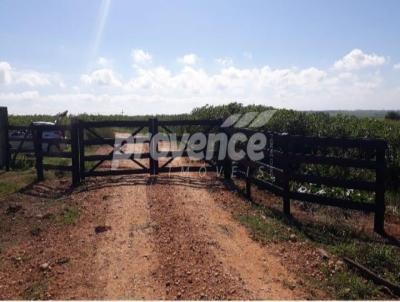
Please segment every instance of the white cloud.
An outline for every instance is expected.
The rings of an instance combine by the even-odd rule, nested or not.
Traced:
[[[358,49],[354,49],[342,58],[334,63],[334,68],[338,70],[356,70],[361,69],[366,67],[379,66],[383,65],[386,61],[385,57],[374,54],[365,54],[362,50]]]
[[[151,63],[152,61],[152,55],[149,53],[141,49],[136,49],[132,50],[132,57],[135,64],[140,64]]]
[[[105,67],[109,67],[113,64],[111,64],[111,60],[108,59],[104,57],[99,57],[97,60],[97,65],[98,65],[104,68]]]
[[[118,77],[114,72],[113,70],[104,68],[105,69],[100,69],[96,70],[89,74],[85,74],[81,75],[80,79],[83,83],[87,85],[91,85],[96,84],[94,85],[109,86],[117,86],[115,87],[121,86],[121,82]]]
[[[192,53],[188,54],[187,54],[177,60],[180,60],[178,61],[185,65],[193,65],[197,64],[197,63],[199,59],[197,55]]]
[[[241,68],[231,65],[227,58],[220,58],[218,70],[212,72],[203,68],[199,64],[195,65],[186,64],[177,71],[163,66],[135,65],[135,74],[125,81],[117,72],[110,68],[101,68],[87,74],[81,75],[81,84],[71,83],[69,91],[46,90],[44,85],[37,91],[11,91],[13,85],[8,85],[0,95],[1,103],[9,106],[11,113],[48,112],[49,108],[55,112],[68,109],[72,112],[119,113],[122,109],[127,113],[137,114],[154,113],[168,113],[189,112],[193,107],[208,104],[220,104],[235,101],[251,104],[255,103],[303,110],[375,108],[396,109],[400,98],[400,80],[387,86],[385,75],[378,72],[354,72],[347,67],[342,70],[320,69],[315,67],[303,68],[273,68],[267,65],[250,68]],[[39,80],[33,80],[34,76],[20,77],[9,64],[3,62],[0,66],[0,81],[16,83],[15,76],[38,84]],[[30,101],[28,107],[26,100]]]
[[[11,69],[12,71],[11,65],[7,62],[0,62],[0,84],[7,84],[11,83],[12,79],[12,78]]]
[[[396,70],[400,70],[400,63],[396,64],[392,67]],[[0,76],[0,78],[1,78],[1,77]]]
[[[16,92],[0,93],[0,101],[4,102],[8,101],[12,102],[16,101],[37,100],[39,97],[39,92],[37,91],[25,91],[21,92]]]
[[[15,77],[15,83],[19,84],[23,84],[27,85],[31,87],[40,86],[50,85],[51,83],[51,76],[43,73],[41,73],[34,71],[28,71],[24,72],[20,72],[16,73],[18,75],[16,76]]]
[[[11,66],[8,62],[0,62],[0,84],[15,85],[23,85],[33,87],[41,86],[58,85],[62,88],[64,84],[60,76],[56,74],[52,74],[44,73],[32,70],[17,70]]]
[[[232,58],[228,57],[221,57],[223,58],[218,58],[214,61],[220,65],[225,66],[231,66],[233,65],[233,61]]]

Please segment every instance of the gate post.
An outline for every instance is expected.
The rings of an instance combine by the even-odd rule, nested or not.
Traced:
[[[79,145],[78,122],[74,117],[71,122],[70,132],[71,136],[71,149],[72,157],[71,155],[72,163],[72,183],[73,187],[77,187],[80,183],[80,164],[79,166],[80,161],[79,150],[80,152]]]
[[[384,227],[385,205],[385,172],[386,168],[385,153],[386,147],[380,146],[376,148],[376,163],[377,165],[376,170],[376,174],[375,205],[374,228],[374,231],[380,234],[384,234]]]
[[[33,137],[34,148],[36,161],[35,165],[37,174],[37,180],[40,181],[44,180],[43,164],[43,160],[42,139],[42,135],[43,129],[39,126],[31,125],[32,129]]]
[[[5,168],[6,171],[10,170],[9,169],[10,156],[9,155],[9,147],[8,136],[9,138],[8,129],[8,114],[7,107],[0,107],[0,168]]]
[[[78,139],[79,153],[79,176],[80,182],[84,180],[85,178],[85,154],[84,135],[84,125],[82,121],[78,119],[77,126]]]
[[[227,143],[225,155],[223,162],[223,165],[224,177],[226,180],[230,180],[232,175],[232,160],[229,155],[229,149],[228,151],[229,141],[231,137],[230,133],[227,131],[225,131],[225,132],[227,136]]]
[[[157,118],[152,118],[150,119],[149,120],[150,135],[149,152],[150,156],[149,159],[150,175],[157,175],[158,173],[159,166],[158,165],[158,159],[153,158],[153,154],[154,155],[157,153],[158,149],[158,141],[157,143],[153,141],[153,137],[158,134],[158,122]]]
[[[290,198],[289,194],[290,190],[289,183],[289,166],[290,168],[289,159],[289,140],[290,136],[286,134],[286,135],[280,137],[283,139],[283,175],[282,180],[283,196],[283,211],[286,216],[290,216],[291,215],[290,210]]]

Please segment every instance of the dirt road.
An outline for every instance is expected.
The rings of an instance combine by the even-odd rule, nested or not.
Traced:
[[[235,202],[244,202],[241,198],[226,190],[219,181],[210,177],[200,178],[196,173],[184,177],[177,175],[165,175],[154,178],[128,178],[93,180],[88,183],[88,190],[79,194],[87,206],[76,233],[72,237],[78,236],[85,241],[87,248],[93,243],[94,258],[91,266],[87,266],[88,257],[77,256],[75,264],[67,274],[72,279],[82,267],[90,268],[89,286],[83,286],[77,282],[76,286],[69,287],[59,286],[55,292],[57,297],[73,298],[142,299],[284,299],[305,298],[305,294],[297,289],[295,278],[281,265],[281,260],[273,251],[269,251],[250,239],[245,229],[232,218],[230,212],[222,207],[224,201]],[[96,225],[103,225],[112,228],[93,236],[86,242],[85,234],[91,235]]]
[[[298,280],[283,265],[279,253],[262,246],[252,240],[244,227],[237,223],[230,212],[230,206],[244,202],[243,198],[225,188],[214,174],[203,175],[191,174],[164,174],[153,178],[147,175],[97,178],[90,178],[81,189],[66,195],[61,207],[63,217],[69,217],[72,208],[79,210],[79,217],[68,226],[54,226],[53,221],[43,219],[43,213],[61,210],[50,203],[44,204],[40,197],[44,194],[36,194],[29,203],[30,208],[12,218],[9,222],[10,237],[2,240],[9,243],[2,266],[0,294],[1,298],[102,299],[304,299],[311,296],[302,286],[298,286]],[[41,233],[26,241],[26,226],[38,225]],[[32,192],[46,190],[41,186],[31,188]],[[12,244],[13,239],[21,237],[21,244]],[[39,218],[31,212],[42,208]],[[49,185],[47,191],[53,191],[55,185]],[[15,219],[20,219],[21,225],[15,224]],[[178,159],[173,164],[182,164]]]
[[[261,246],[250,238],[245,228],[235,221],[230,211],[230,205],[244,202],[242,198],[226,189],[219,180],[211,176],[201,178],[195,173],[183,176],[167,174],[153,178],[144,176],[107,177],[88,180],[86,186],[68,196],[60,203],[44,203],[41,198],[31,197],[21,211],[10,216],[9,226],[2,226],[7,230],[9,238],[3,238],[2,257],[0,276],[0,298],[104,299],[298,299],[310,297],[298,284],[298,280],[282,265],[282,260],[277,252]],[[57,211],[68,218],[72,209],[79,208],[79,217],[71,224],[61,226],[56,218]],[[52,191],[51,186],[40,185],[42,197],[45,190]],[[40,230],[40,234],[34,234],[30,228]],[[96,233],[98,226],[104,227]]]

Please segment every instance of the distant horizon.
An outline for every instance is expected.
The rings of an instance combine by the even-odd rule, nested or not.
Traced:
[[[331,113],[335,112],[342,113],[372,113],[383,114],[391,111],[400,113],[400,109],[392,109],[388,110],[384,109],[356,109],[344,110],[340,109],[314,110],[296,110],[288,108],[281,108],[273,107],[274,109],[283,110],[292,110],[302,112],[316,112],[316,113],[320,112]],[[108,114],[105,113],[87,112],[74,113],[68,112],[68,114],[75,115],[93,115],[110,116],[114,115],[133,116],[169,115],[179,115],[190,114],[193,109],[197,108],[196,106],[190,110],[185,112],[165,113],[151,113],[135,114],[133,113],[129,114],[124,112]],[[8,112],[10,116],[21,116],[38,115],[42,115],[55,116],[58,112],[51,114],[43,113],[17,114]],[[252,105],[263,105],[261,104],[249,104]],[[269,105],[264,105],[267,106]]]

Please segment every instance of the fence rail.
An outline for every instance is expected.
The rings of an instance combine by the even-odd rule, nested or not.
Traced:
[[[317,204],[375,213],[374,228],[376,232],[382,233],[384,229],[385,202],[384,198],[385,188],[384,184],[386,163],[385,158],[385,152],[387,148],[386,142],[378,139],[370,140],[332,138],[307,137],[284,135],[269,133],[265,133],[270,147],[264,151],[268,154],[265,158],[265,162],[252,161],[247,158],[238,162],[231,160],[233,164],[237,164],[239,169],[239,177],[243,178],[246,182],[245,195],[251,198],[251,185],[253,184],[260,188],[268,190],[283,198],[283,209],[286,215],[290,215],[290,200],[297,200]],[[297,182],[320,185],[331,188],[355,189],[374,193],[374,202],[356,202],[349,199],[326,196],[305,192],[294,191],[292,184]],[[360,170],[371,170],[374,175],[374,180],[352,179],[323,176],[301,171],[299,167],[305,164],[335,166]],[[325,148],[339,148],[343,155],[332,156],[332,151],[317,155],[311,153],[321,146]],[[275,179],[269,180],[263,179],[262,173],[253,173],[262,166],[262,171],[269,170],[273,172]],[[366,159],[352,158],[348,156],[354,148],[358,149],[359,154],[369,154],[371,158]],[[241,129],[230,129],[230,135],[241,132],[251,135],[257,132],[249,130],[243,131]],[[303,147],[311,143],[313,151]],[[301,147],[296,149],[296,145]]]
[[[162,157],[166,162],[161,165],[152,155],[160,147],[152,139],[157,133],[172,134],[173,127],[203,127],[203,132],[209,134],[214,131],[225,132],[230,138],[237,133],[242,133],[249,137],[257,132],[252,130],[232,128],[221,128],[222,120],[164,120],[152,119],[140,121],[88,121],[72,120],[71,125],[65,126],[32,125],[28,126],[8,125],[6,110],[0,108],[0,122],[2,126],[0,134],[0,159],[0,164],[9,169],[11,158],[15,158],[20,153],[29,153],[34,157],[38,180],[42,180],[44,176],[43,170],[59,170],[72,172],[72,182],[74,186],[79,185],[86,177],[93,176],[120,175],[149,173],[154,176],[159,173],[184,171],[188,169],[193,172],[212,167],[223,167],[224,178],[230,179],[233,174],[245,180],[245,193],[250,198],[253,185],[282,197],[284,214],[290,215],[291,199],[317,204],[375,213],[374,228],[379,233],[383,232],[385,209],[385,187],[384,183],[386,164],[385,160],[386,142],[378,139],[359,139],[306,137],[264,132],[268,144],[263,150],[264,156],[263,160],[251,160],[247,155],[239,161],[234,161],[227,152],[223,160],[216,159],[219,149],[214,152],[213,159],[204,162],[204,166],[169,166],[176,156],[189,157],[189,150],[179,151],[172,150],[165,152]],[[349,199],[297,191],[293,185],[302,183],[319,185],[328,188],[352,189],[375,193],[373,202],[357,202]],[[140,142],[149,146],[146,152],[134,152],[129,155],[114,153],[116,147],[115,138],[103,137],[99,128],[132,128],[131,144]],[[347,169],[366,170],[375,177],[367,180],[356,178],[335,177],[302,171],[304,165],[311,165],[343,168]],[[98,170],[102,163],[115,159],[123,159],[132,160],[139,168],[119,170]],[[107,154],[87,154],[87,149],[98,145],[106,145],[114,148]],[[69,132],[69,136],[64,138],[44,138],[42,133],[53,130]],[[70,158],[71,165],[57,165],[44,162],[44,158]],[[45,144],[65,144],[69,148],[58,152],[42,149]],[[135,136],[146,130],[150,134],[147,136],[141,135],[140,140]],[[14,137],[9,134],[14,131],[20,131],[24,134]],[[10,148],[10,143],[16,143],[17,147]],[[182,135],[177,135],[177,140],[181,139]],[[137,161],[138,157],[146,161]],[[27,141],[32,146],[26,147]]]

